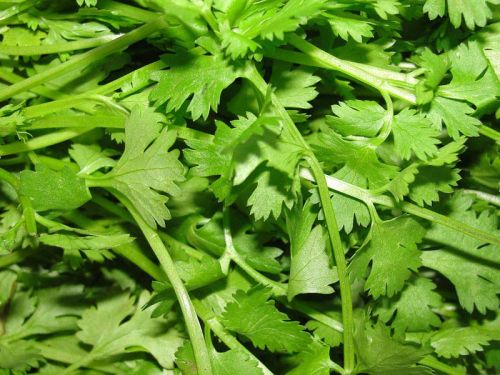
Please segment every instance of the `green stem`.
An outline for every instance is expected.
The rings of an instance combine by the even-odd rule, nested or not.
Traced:
[[[119,14],[120,16],[129,18],[144,22],[153,21],[158,15],[158,14],[138,7],[129,5],[111,0],[100,0],[97,5],[99,9],[105,9],[110,11],[115,14]]]
[[[20,183],[19,179],[17,178],[12,174],[6,170],[2,168],[0,168],[0,180],[2,180],[6,182],[12,186],[16,191],[19,189]]]
[[[306,159],[311,167],[315,182],[317,183],[320,196],[320,202],[325,216],[327,229],[332,247],[333,255],[336,263],[339,279],[342,308],[342,318],[344,330],[343,334],[344,338],[344,368],[346,374],[350,374],[355,367],[353,329],[354,325],[350,281],[347,272],[347,265],[331,200],[324,173],[317,159],[297,128],[284,107],[273,93],[272,100],[275,109],[280,117],[284,120],[285,128],[288,132],[304,149],[306,155]],[[247,70],[247,77],[255,86],[264,97],[267,91],[267,84],[254,66]]]
[[[91,48],[97,47],[107,43],[119,37],[121,35],[107,35],[102,37],[91,38],[75,41],[71,41],[60,44],[43,45],[23,46],[5,46],[7,45],[0,46],[0,53],[8,55],[19,56],[32,56],[50,54],[67,52]]]
[[[203,305],[203,303],[196,299],[192,299],[192,303],[195,308],[197,315],[202,319],[204,323],[210,327],[211,331],[215,333],[228,348],[233,349],[239,349],[244,351],[258,362],[260,367],[266,375],[272,375],[272,372],[244,346],[231,334],[225,329],[212,312]],[[151,277],[157,280],[163,280],[164,276],[163,270],[156,265],[137,248],[128,249],[127,259],[140,268]],[[121,256],[126,256],[120,251],[116,252],[117,248],[111,249]]]
[[[354,337],[353,339],[354,329],[351,289],[345,256],[332,203],[331,204],[330,194],[323,171],[316,158],[309,157],[308,160],[312,173],[317,184],[318,190],[327,228],[329,235],[331,246],[337,269],[340,287],[340,294],[342,306],[342,319],[344,331],[343,333],[344,343],[344,368],[346,374],[350,374],[354,369]]]
[[[326,181],[329,188],[365,202],[370,202],[382,205],[391,208],[397,208],[403,211],[427,220],[450,228],[461,232],[474,238],[493,244],[500,244],[500,237],[494,235],[450,218],[425,208],[420,207],[414,204],[407,202],[401,202],[397,204],[390,197],[382,195],[376,196],[371,195],[369,191],[350,184],[330,176],[325,175]],[[300,175],[307,180],[314,181],[314,178],[308,170],[302,169]]]
[[[479,133],[493,140],[497,143],[500,143],[500,132],[497,131],[485,125],[481,124],[479,128]]]
[[[0,25],[10,18],[24,11],[37,5],[40,1],[41,0],[30,0],[14,5],[2,11],[0,11]]]
[[[265,375],[272,375],[274,374],[243,345],[230,333],[226,330],[216,317],[209,309],[204,306],[202,302],[197,300],[193,300],[193,303],[196,309],[197,313],[204,322],[204,323],[210,327],[211,331],[215,333],[226,346],[231,349],[242,350],[247,353],[251,357],[257,361],[258,365],[262,370]]]
[[[251,277],[259,283],[271,288],[274,296],[278,297],[282,296],[286,296],[287,291],[287,287],[266,277],[249,265],[247,263],[236,250],[234,246],[230,226],[229,210],[226,207],[223,212],[223,228],[225,244],[225,250],[231,259]]]
[[[0,145],[0,157],[20,153],[32,151],[61,143],[90,131],[95,128],[91,127],[84,128],[65,130],[44,135],[32,139],[26,142],[16,142],[5,145]]]
[[[74,56],[65,62],[34,75],[20,82],[14,84],[3,89],[0,93],[0,102],[8,99],[17,94],[42,84],[76,69],[87,66],[111,54],[121,50],[132,44],[141,40],[160,29],[165,23],[163,16],[158,18],[104,45],[84,53]]]
[[[441,372],[445,374],[452,375],[465,375],[465,372],[450,366],[441,362],[435,358],[431,356],[428,356],[423,358],[423,359],[418,362],[421,364],[430,367]]]
[[[32,250],[18,250],[6,255],[1,256],[0,259],[0,269],[3,268],[8,267],[14,264],[16,264],[22,261],[23,260],[33,252]]]
[[[289,43],[310,57],[311,59],[316,61],[324,66],[342,73],[364,84],[374,88],[379,91],[385,91],[393,96],[404,100],[415,105],[416,101],[416,98],[414,94],[400,88],[392,86],[385,80],[376,77],[352,63],[338,58],[320,49],[298,36],[293,34],[288,37]]]
[[[500,198],[499,196],[480,191],[477,190],[465,189],[464,188],[463,193],[471,195],[473,195],[477,198],[497,206],[500,207]]]
[[[274,59],[289,62],[295,64],[310,66],[328,69],[331,69],[331,65],[300,52],[277,48],[273,50],[264,51],[264,56]],[[350,64],[359,68],[366,72],[366,73],[384,80],[390,81],[395,84],[412,86],[416,85],[419,81],[413,77],[407,74],[381,68],[380,68],[365,64],[349,61]]]
[[[138,225],[159,261],[173,288],[179,302],[181,308],[188,333],[192,344],[197,366],[201,374],[206,375],[211,375],[212,371],[209,354],[206,346],[202,330],[194,308],[187,291],[176,269],[173,261],[167,249],[156,231],[147,224],[141,216],[127,199],[119,193],[114,192],[117,197],[130,213]]]

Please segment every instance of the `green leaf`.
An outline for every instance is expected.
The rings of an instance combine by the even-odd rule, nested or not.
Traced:
[[[271,293],[269,290],[257,287],[250,290],[246,293],[240,290],[233,297],[234,301],[227,304],[224,312],[222,315],[222,321],[226,328],[250,339],[256,348],[267,349],[273,352],[282,352],[289,353],[299,351],[311,342],[311,337],[305,332],[303,327],[297,322],[290,321],[287,315],[279,311],[275,306],[274,301],[269,299]]]
[[[214,369],[214,373],[218,375],[232,375],[236,374],[245,375],[263,375],[264,373],[262,369],[258,367],[258,363],[256,359],[251,357],[248,353],[243,350],[238,348],[239,349],[231,349],[223,353],[215,352],[212,353],[212,358]]]
[[[499,319],[493,321],[486,321],[484,324],[466,327],[455,327],[442,329],[432,336],[431,341],[431,345],[436,351],[437,355],[447,358],[452,358],[475,353],[483,350],[483,346],[489,345],[490,341],[498,340],[500,333]]]
[[[330,347],[315,342],[306,349],[297,356],[300,364],[291,371],[287,372],[287,375],[300,375],[304,374],[313,375],[330,375]]]
[[[315,88],[315,84],[319,82],[320,78],[313,75],[310,69],[304,67],[292,69],[290,64],[275,63],[270,80],[270,84],[275,88],[275,95],[283,106],[287,108],[292,108],[307,109],[312,108],[311,102],[318,94]]]
[[[408,344],[402,343],[391,337],[387,328],[380,324],[374,326],[366,325],[363,330],[363,325],[359,324],[355,331],[355,344],[358,356],[358,360],[357,371],[374,375],[394,375],[403,374],[418,375],[433,374],[432,370],[426,367],[418,365],[418,361],[427,354],[426,350],[420,349]]]
[[[486,25],[488,19],[492,17],[492,13],[487,3],[494,3],[494,1],[488,0],[427,0],[424,6],[424,12],[428,13],[431,20],[441,17],[445,14],[445,10],[446,8],[452,25],[456,28],[460,27],[463,19],[466,26],[472,30],[477,26],[481,27]]]
[[[362,278],[371,263],[371,268],[364,287],[373,297],[377,298],[382,295],[392,296],[403,288],[406,280],[411,276],[411,272],[416,270],[421,266],[420,253],[416,245],[422,240],[425,230],[419,222],[408,216],[402,216],[391,220],[373,223],[370,241],[357,251],[351,262],[351,274],[356,278]]]
[[[151,75],[151,79],[159,83],[151,92],[150,99],[158,105],[166,103],[166,112],[178,111],[188,98],[193,96],[187,108],[191,113],[193,121],[201,117],[206,119],[211,109],[217,111],[221,93],[242,74],[238,69],[230,65],[220,56],[194,55],[188,54],[165,55],[163,59],[170,69],[155,72]]]
[[[373,101],[350,100],[331,107],[335,116],[326,116],[327,123],[331,126],[338,132],[344,135],[356,135],[368,137],[375,137],[385,123],[386,111],[379,104]]]
[[[426,160],[436,154],[437,150],[436,145],[440,143],[437,137],[439,133],[438,129],[433,128],[431,123],[422,115],[411,109],[405,109],[393,118],[392,132],[394,139],[395,150],[402,158],[408,160],[413,154],[421,160]]]
[[[337,276],[330,266],[330,261],[326,251],[326,240],[324,231],[321,225],[317,225],[313,228],[316,215],[311,212],[311,203],[306,203],[303,208],[297,208],[288,216],[287,225],[288,233],[290,233],[291,255],[291,259],[290,274],[288,284],[288,300],[292,300],[296,295],[301,294],[317,293],[322,294],[329,294],[333,293],[333,289],[330,285],[338,280]]]
[[[81,236],[62,234],[47,234],[45,233],[40,236],[40,242],[46,245],[58,247],[64,250],[64,258],[69,261],[72,267],[75,268],[80,265],[83,260],[82,253],[90,260],[96,262],[101,263],[108,259],[113,259],[114,255],[109,250],[116,247],[132,242],[133,238],[126,234],[103,235]]]
[[[74,144],[69,151],[71,158],[75,160],[80,168],[79,174],[82,175],[91,174],[96,171],[102,168],[109,167],[115,167],[116,162],[112,159],[106,153],[101,151],[100,147],[96,145],[90,145]]]
[[[67,167],[59,171],[54,171],[42,164],[38,164],[36,171],[23,170],[20,174],[21,185],[20,189],[20,193],[29,197],[35,209],[39,211],[54,210],[69,210],[77,208],[81,206],[89,200],[91,196],[84,179],[78,177],[74,171]]]
[[[457,186],[458,182],[461,178],[458,173],[458,169],[452,168],[445,166],[424,166],[419,168],[418,174],[413,182],[410,186],[410,190],[409,195],[411,200],[421,206],[432,204],[440,199],[439,193],[451,193],[455,190],[452,189]]]
[[[446,98],[440,97],[436,97],[432,102],[428,116],[435,125],[440,127],[443,122],[446,126],[448,133],[456,142],[462,134],[469,137],[478,136],[478,127],[481,125],[481,121],[471,116],[474,111],[467,103],[461,102]]]
[[[347,41],[351,38],[360,44],[364,38],[373,38],[373,27],[369,19],[350,13],[344,12],[336,12],[334,13],[326,13],[325,15],[332,29],[334,34]]]
[[[461,306],[467,311],[471,312],[476,308],[480,313],[485,314],[487,310],[497,310],[499,305],[498,292],[500,285],[500,272],[496,266],[500,259],[500,253],[497,246],[491,245],[485,246],[486,242],[468,236],[461,232],[435,223],[428,232],[427,237],[442,247],[442,249],[423,252],[422,257],[423,265],[441,273],[453,283]],[[449,203],[451,211],[448,216],[469,225],[491,233],[497,233],[496,216],[484,210],[478,217],[475,212],[469,209],[472,203],[472,198],[462,194],[456,194]]]
[[[432,309],[436,309],[442,306],[441,296],[435,292],[436,286],[433,282],[425,278],[421,277],[415,279],[405,287],[399,295],[387,301],[387,304],[377,309],[376,313],[382,321],[387,322],[392,319],[391,326],[395,328],[396,332],[403,333],[407,331],[416,332],[428,331],[433,327],[437,327],[441,325],[439,317],[434,313]]]
[[[453,78],[449,84],[439,88],[439,94],[453,99],[467,101],[480,108],[496,101],[498,96],[500,96],[500,83],[494,71],[489,64],[479,43],[475,42],[470,42],[461,44],[455,49],[449,52],[449,58],[451,62],[451,71]]]
[[[184,180],[184,167],[178,159],[179,150],[168,151],[175,141],[176,134],[165,129],[161,130],[161,123],[163,117],[150,108],[141,108],[135,106],[125,124],[125,149],[121,157],[112,171],[103,176],[96,177],[91,180],[97,186],[114,189],[126,196],[148,224],[153,227],[157,225],[163,226],[165,220],[170,219],[170,214],[165,204],[168,199],[163,193],[173,195],[180,192],[177,183]]]
[[[80,341],[93,347],[81,363],[86,363],[116,355],[126,353],[129,348],[138,348],[142,351],[148,352],[165,368],[173,368],[174,354],[183,341],[175,328],[169,328],[168,322],[161,319],[151,319],[151,307],[144,310],[140,307],[148,297],[149,293],[143,292],[137,307],[134,303],[134,299],[125,294],[112,296],[99,302],[96,306],[85,311],[78,323],[80,330],[76,335]]]

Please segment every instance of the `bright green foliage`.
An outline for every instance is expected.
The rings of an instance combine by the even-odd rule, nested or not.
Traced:
[[[95,180],[97,185],[115,189],[129,199],[147,223],[152,226],[158,225],[163,226],[165,221],[170,215],[165,205],[168,198],[157,191],[172,195],[178,193],[179,189],[176,183],[184,179],[183,175],[184,169],[182,164],[178,160],[179,153],[175,151],[168,151],[169,147],[175,142],[175,133],[165,128],[161,131],[161,124],[162,116],[156,113],[151,109],[141,109],[135,106],[125,125],[125,149],[120,159],[110,173]]]
[[[255,346],[262,349],[267,348],[273,352],[295,352],[299,351],[310,343],[311,339],[302,326],[298,322],[290,321],[287,315],[279,311],[275,306],[273,301],[269,300],[270,295],[270,291],[262,288],[254,288],[247,292],[239,291],[233,296],[235,302],[230,302],[226,307],[222,317],[224,324],[227,328],[240,334],[250,339]]]
[[[491,374],[500,372],[498,316],[500,291],[498,214],[500,179],[499,134],[500,60],[498,0],[133,0],[12,0],[0,2],[0,375],[107,374],[130,375],[183,374],[199,375],[366,374],[370,375]]]
[[[424,161],[433,156],[437,151],[436,145],[440,143],[436,138],[439,133],[436,129],[432,127],[428,120],[423,116],[418,114],[414,111],[410,110],[404,110],[395,116],[392,128],[395,148],[399,155],[404,159],[409,159],[414,154],[418,158]]]
[[[379,132],[385,121],[386,114],[384,110],[378,103],[371,101],[356,101],[349,101],[332,106],[332,111],[336,116],[327,116],[328,124],[332,126],[339,133],[347,135],[355,135],[371,137],[375,136]]]
[[[297,294],[310,293],[330,294],[334,291],[329,285],[337,281],[337,277],[329,265],[329,258],[325,251],[326,244],[325,235],[321,226],[319,225],[313,227],[316,216],[311,210],[311,205],[307,202],[302,209],[296,209],[289,215],[287,224],[290,235],[291,251],[291,256],[290,277],[288,283],[288,300],[293,299]]]
[[[444,16],[446,10],[448,14],[451,22],[456,29],[462,24],[462,17],[465,24],[469,29],[473,29],[477,26],[484,26],[489,18],[493,15],[490,8],[493,4],[497,4],[495,0],[426,0],[423,10],[429,15],[430,20]]]
[[[425,278],[416,278],[404,288],[402,292],[387,303],[387,306],[383,306],[377,311],[377,315],[386,323],[393,318],[391,325],[399,332],[403,332],[410,331],[414,332],[427,331],[433,327],[440,326],[441,322],[438,316],[431,310],[442,306],[442,301],[440,295],[434,291],[436,285],[431,281]]]
[[[211,109],[217,111],[221,93],[226,88],[241,74],[233,67],[226,62],[221,56],[191,55],[174,55],[163,57],[170,69],[163,71],[159,71],[152,74],[151,78],[159,83],[157,87],[151,92],[150,99],[156,102],[157,105],[166,103],[166,110],[169,112],[173,110],[179,110],[187,99],[191,96],[193,96],[187,108],[191,113],[194,120],[202,117],[206,119]],[[198,73],[202,68],[204,72],[203,76]]]
[[[498,340],[500,332],[500,327],[497,319],[496,321],[488,321],[482,324],[468,327],[455,327],[439,330],[431,339],[431,345],[436,351],[438,355],[446,358],[462,356],[484,350],[482,346],[486,346],[490,341]]]
[[[475,308],[483,314],[487,309],[495,310],[499,307],[498,290],[500,283],[500,273],[496,264],[499,260],[498,246],[489,245],[485,247],[485,241],[470,238],[455,230],[436,225],[431,228],[427,235],[429,239],[437,243],[442,249],[422,253],[423,264],[427,267],[435,269],[446,277],[454,284],[460,303],[465,310],[472,312]],[[485,210],[478,218],[470,208],[472,201],[470,197],[463,195],[456,195],[451,203],[451,217],[460,217],[461,221],[468,223],[472,226],[477,226],[491,233],[497,232],[496,225],[496,218]],[[477,257],[480,261],[476,263],[468,261],[469,256]]]
[[[405,282],[410,276],[412,271],[416,271],[421,264],[419,251],[417,245],[421,240],[426,231],[419,222],[410,217],[404,216],[383,222],[374,222],[369,242],[356,252],[351,264],[351,273],[358,278],[363,277],[370,264],[372,266],[365,284],[365,289],[376,298],[382,295],[386,295],[390,297],[403,288]]]
[[[55,209],[60,210],[68,210],[80,207],[91,198],[89,191],[85,185],[85,181],[79,178],[74,171],[66,167],[59,171],[54,171],[41,164],[36,171],[23,171],[20,176],[21,180],[21,186],[20,190],[21,194],[26,195],[31,201],[35,209],[41,211],[51,210]],[[51,192],[50,196],[46,195],[47,190]]]
[[[389,374],[393,375],[400,374],[433,374],[432,370],[423,366],[416,366],[415,363],[426,354],[426,350],[415,348],[414,346],[400,342],[390,336],[388,329],[380,324],[374,326],[359,324],[355,333],[356,347],[358,348],[359,360],[358,371],[373,374]]]

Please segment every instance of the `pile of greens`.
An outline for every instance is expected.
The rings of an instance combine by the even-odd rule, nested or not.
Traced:
[[[146,374],[255,375],[284,374],[491,374],[500,372],[500,317],[500,232],[497,228],[500,135],[493,125],[500,116],[500,1],[491,0],[0,0],[0,374]]]

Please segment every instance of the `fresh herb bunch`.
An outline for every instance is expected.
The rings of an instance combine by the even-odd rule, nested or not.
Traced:
[[[500,1],[496,0],[292,0],[0,0],[0,374],[330,374],[491,374],[500,372],[500,321],[498,316],[500,284],[500,235],[497,227],[500,160],[498,156],[499,133],[493,127],[500,114]]]

